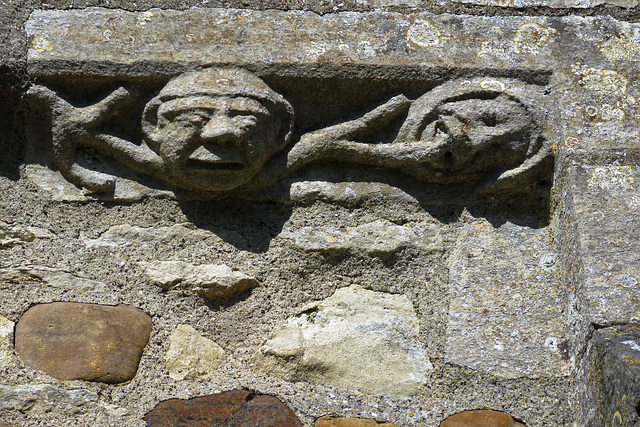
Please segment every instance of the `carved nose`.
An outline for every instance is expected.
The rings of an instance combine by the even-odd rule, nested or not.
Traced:
[[[242,139],[242,132],[236,123],[235,124],[231,118],[216,116],[207,122],[201,131],[200,136],[203,141],[212,142],[219,144],[237,144]]]

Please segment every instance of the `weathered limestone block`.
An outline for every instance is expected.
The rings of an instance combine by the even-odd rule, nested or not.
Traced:
[[[426,251],[443,251],[442,238],[435,224],[409,224],[402,226],[386,221],[380,220],[353,228],[343,229],[328,226],[324,227],[307,227],[296,230],[287,230],[281,233],[279,237],[292,240],[295,245],[307,251],[316,251],[336,255],[352,252],[363,252],[373,256],[378,256],[382,258],[387,258],[393,254],[407,247],[414,247]]]
[[[290,409],[275,397],[266,395],[255,395],[245,390],[233,390],[217,394],[193,398],[188,400],[174,399],[161,402],[151,411],[144,418],[149,427],[171,427],[179,425],[185,427],[198,427],[206,425],[223,427],[246,426],[281,427],[302,427],[302,424]]]
[[[574,283],[576,296],[580,301],[580,312],[575,314],[586,324],[608,325],[616,323],[640,322],[640,313],[637,303],[640,299],[640,254],[637,249],[640,242],[640,169],[632,159],[622,160],[616,164],[585,164],[568,168],[566,190],[562,208],[572,213],[572,223],[563,224],[563,233],[576,233],[577,244],[567,256],[579,261],[582,266],[581,271],[583,283]]]
[[[525,427],[524,424],[517,422],[509,415],[505,413],[489,410],[475,410],[462,412],[449,417],[440,424],[440,427]]]
[[[253,358],[254,367],[257,371],[278,376],[290,381],[305,381],[317,384],[325,384],[344,389],[357,389],[366,393],[399,396],[410,396],[416,394],[427,382],[428,374],[432,367],[418,338],[419,326],[415,311],[406,296],[370,291],[356,285],[336,291],[331,297],[310,305],[298,316],[290,319],[259,351]]]
[[[594,331],[576,379],[577,399],[576,405],[579,410],[577,414],[577,422],[586,426],[636,426],[640,421],[640,415],[638,405],[640,401],[640,324],[614,326]]]
[[[21,281],[38,280],[45,284],[55,288],[68,289],[80,292],[89,292],[87,291],[99,292],[106,291],[107,287],[105,283],[72,274],[66,271],[60,270],[45,266],[29,265],[24,266],[5,268],[0,269],[0,282],[20,283]]]
[[[183,324],[179,324],[170,336],[169,348],[167,352],[165,366],[169,373],[170,377],[176,380],[193,379],[201,378],[211,375],[215,370],[221,366],[224,361],[225,353],[221,347],[213,341],[201,336],[193,327]]]
[[[38,227],[26,226],[22,226],[14,224],[10,224],[0,221],[0,248],[6,248],[15,245],[33,241],[37,238],[51,238],[55,237],[50,231]]]
[[[158,243],[168,242],[175,239],[184,239],[187,241],[193,241],[210,238],[217,240],[221,238],[212,232],[181,224],[163,227],[152,228],[135,226],[127,224],[122,224],[111,227],[97,238],[92,239],[81,236],[82,241],[88,248],[101,247],[120,247],[134,245],[152,245]],[[228,233],[222,237],[232,240],[238,237]]]
[[[397,427],[395,424],[387,422],[378,422],[372,419],[358,418],[342,418],[335,416],[324,416],[316,420],[315,427]]]
[[[54,411],[65,412],[72,414],[100,411],[105,411],[110,414],[122,416],[127,414],[127,409],[102,402],[95,391],[79,388],[67,390],[48,384],[28,384],[14,386],[0,385],[0,410],[5,411],[16,410],[23,413],[34,412],[45,413]]]
[[[8,319],[0,315],[0,367],[7,365],[13,357],[15,357],[13,349],[14,323]]]
[[[571,366],[566,338],[566,317],[563,310],[569,302],[556,277],[555,255],[544,229],[535,230],[506,223],[496,230],[484,221],[463,226],[450,260],[450,301],[445,352],[445,361],[492,373],[497,376],[511,378],[523,376],[536,378],[569,375]]]
[[[15,338],[16,351],[27,365],[35,369],[39,369],[56,378],[63,380],[79,379],[109,383],[120,383],[132,379],[136,373],[143,349],[148,341],[151,330],[151,318],[139,309],[127,306],[107,306],[66,302],[55,302],[48,304],[40,304],[31,308],[24,314],[16,325]]]
[[[222,264],[216,265],[201,265],[197,266],[181,261],[158,261],[149,263],[141,263],[149,280],[165,290],[177,290],[188,294],[193,293],[207,299],[219,299],[229,298],[260,285],[257,279],[238,271],[234,271],[231,267]]]
[[[0,248],[9,247],[19,243],[29,242],[35,240],[35,235],[31,232],[25,228],[15,225],[11,225],[0,221]]]

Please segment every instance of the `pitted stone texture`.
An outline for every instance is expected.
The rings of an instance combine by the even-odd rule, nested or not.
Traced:
[[[27,365],[35,369],[39,369],[56,378],[63,380],[79,379],[109,383],[119,383],[130,380],[135,376],[143,349],[148,341],[151,330],[151,318],[140,310],[129,306],[107,306],[66,302],[35,305],[21,317],[16,327],[15,338],[16,351]]]
[[[315,427],[397,427],[395,424],[387,422],[378,422],[372,419],[356,418],[340,418],[336,416],[325,416],[316,420]]]
[[[449,261],[450,269],[450,300],[445,351],[445,361],[509,378],[563,376],[570,374],[570,366],[566,337],[565,308],[568,304],[565,290],[560,285],[556,276],[555,256],[546,229],[535,230],[507,223],[496,229],[486,222],[479,221],[463,227]]]
[[[202,265],[196,266],[192,264],[180,261],[159,261],[148,263],[141,263],[150,282],[155,284],[166,290],[175,290],[190,294],[194,293],[206,299],[225,299],[259,286],[259,282],[254,278],[238,271],[234,271],[231,267],[222,264],[212,265]]]
[[[525,427],[522,423],[516,422],[510,415],[500,412],[489,410],[477,410],[473,411],[467,411],[456,414],[448,418],[441,423],[439,427]]]
[[[171,334],[169,348],[167,352],[165,365],[170,377],[176,380],[193,379],[205,377],[212,374],[214,370],[220,367],[224,361],[225,353],[223,349],[216,343],[202,336],[192,327],[188,325],[182,324],[177,326],[173,333]]]
[[[44,413],[55,411],[76,414],[103,410],[113,415],[125,415],[129,412],[124,408],[102,402],[95,391],[79,388],[67,390],[48,384],[27,384],[14,386],[0,385],[0,411],[16,410],[23,413],[34,412]]]
[[[6,366],[14,356],[13,345],[14,326],[14,322],[0,315],[0,367]]]
[[[370,291],[355,285],[336,291],[331,297],[309,305],[301,314],[289,320],[259,351],[253,358],[254,368],[261,372],[278,376],[290,381],[305,381],[317,384],[325,384],[344,389],[357,389],[369,394],[404,396],[416,395],[426,382],[428,373],[432,368],[418,339],[419,329],[418,318],[407,296]]]
[[[640,324],[614,326],[596,330],[591,339],[585,356],[582,360],[580,370],[575,381],[578,413],[577,421],[579,425],[592,426],[635,426],[640,425],[640,340]]]
[[[255,396],[245,390],[233,390],[217,394],[193,398],[188,400],[172,399],[160,403],[144,417],[149,427],[172,427],[176,426],[191,427],[209,426],[216,427],[256,426],[271,427],[302,427],[302,424],[291,410],[275,397],[266,395]]]
[[[279,237],[292,240],[295,245],[307,251],[317,251],[333,255],[338,255],[353,252],[362,252],[382,258],[387,258],[393,254],[407,247],[413,247],[426,251],[443,251],[442,239],[437,227],[433,224],[427,224],[423,223],[400,226],[388,221],[381,220],[351,228],[343,229],[335,227],[306,227],[299,230],[282,232]]]

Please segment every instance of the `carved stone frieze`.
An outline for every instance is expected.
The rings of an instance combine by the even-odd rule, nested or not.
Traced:
[[[133,102],[134,91],[121,86],[94,104],[77,108],[47,86],[35,85],[28,92],[31,102],[42,106],[51,116],[51,143],[53,164],[66,180],[90,194],[113,195],[122,170],[135,172],[140,184],[147,185],[145,177],[163,182],[167,189],[192,198],[206,198],[253,192],[273,185],[279,180],[316,163],[337,163],[398,170],[420,181],[438,185],[458,184],[485,187],[519,179],[524,174],[529,182],[517,182],[526,185],[549,173],[550,141],[544,137],[544,121],[537,105],[539,93],[521,81],[495,78],[453,80],[435,87],[414,100],[398,95],[359,117],[305,133],[293,142],[295,112],[291,104],[254,74],[240,68],[214,67],[184,73],[172,79],[145,104],[141,119],[142,141],[128,140],[117,135],[117,130],[101,126],[112,117],[125,115]],[[118,166],[112,172],[100,170],[99,163],[83,161],[81,150],[88,150],[99,159],[108,158]],[[378,136],[391,133],[395,136],[388,141],[376,140]]]

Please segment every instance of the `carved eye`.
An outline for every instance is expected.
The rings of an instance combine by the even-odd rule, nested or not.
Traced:
[[[254,127],[259,123],[259,119],[256,116],[238,113],[238,114],[233,116],[233,120],[238,126],[246,129]]]
[[[170,121],[178,123],[182,125],[189,126],[201,126],[205,124],[210,118],[210,114],[203,110],[194,110],[190,111],[186,111],[176,115],[173,119],[169,118]]]
[[[502,120],[500,120],[495,112],[485,112],[479,116],[478,120],[482,126],[483,125],[493,127],[497,126]]]

